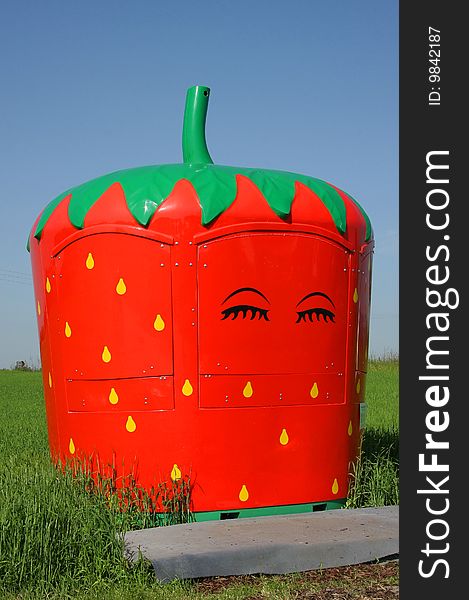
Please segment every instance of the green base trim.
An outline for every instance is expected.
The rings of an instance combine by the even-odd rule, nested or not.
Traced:
[[[342,499],[310,503],[273,506],[254,508],[225,510],[219,511],[195,512],[191,514],[196,522],[201,522],[205,521],[255,517],[293,514],[309,512],[317,512],[327,510],[339,509],[345,507],[346,499]]]

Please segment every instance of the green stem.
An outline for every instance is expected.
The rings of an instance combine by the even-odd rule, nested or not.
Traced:
[[[207,147],[205,136],[205,125],[210,89],[204,86],[193,86],[187,90],[183,127],[182,143],[183,149],[183,159],[184,163],[193,163],[214,164]]]

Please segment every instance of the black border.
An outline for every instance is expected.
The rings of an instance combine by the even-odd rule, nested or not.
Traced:
[[[400,425],[400,596],[403,600],[417,598],[420,593],[425,600],[465,597],[466,539],[469,531],[465,484],[469,476],[468,459],[469,424],[467,406],[469,402],[469,327],[465,318],[466,290],[469,271],[466,267],[469,237],[465,217],[469,203],[468,193],[463,189],[465,177],[469,170],[465,163],[469,152],[466,148],[465,131],[469,132],[468,121],[469,104],[463,91],[467,70],[463,62],[468,27],[462,15],[464,3],[430,0],[425,2],[400,2],[399,94],[400,98],[400,160],[399,164],[400,222]],[[438,460],[449,464],[448,483],[450,507],[444,516],[449,526],[449,535],[443,542],[431,542],[436,549],[449,542],[448,552],[428,558],[421,552],[427,541],[426,526],[433,517],[426,510],[425,503],[427,496],[417,493],[417,489],[428,488],[424,476],[432,474],[419,472],[418,455],[425,451],[426,415],[432,408],[426,403],[425,392],[430,382],[419,381],[419,375],[426,375],[426,341],[431,333],[426,326],[426,315],[431,311],[426,304],[426,270],[430,264],[425,255],[427,245],[435,248],[441,243],[446,243],[450,251],[449,261],[445,263],[442,254],[438,264],[450,267],[450,279],[446,287],[458,289],[460,306],[450,312],[448,355],[440,362],[449,364],[449,384],[450,399],[446,407],[450,418],[449,428],[436,439],[449,440],[449,450],[440,450]],[[445,233],[451,240],[443,241],[443,232],[431,231],[426,224],[426,196],[430,188],[426,180],[426,154],[434,150],[449,150],[449,184],[444,186],[450,196],[449,212],[450,224]],[[428,30],[429,26],[441,30],[441,83],[429,83],[429,50]],[[420,559],[426,560],[424,569],[428,574],[432,559],[445,558],[449,565],[449,577],[445,579],[446,567],[440,564],[431,577],[423,578],[418,571]],[[429,107],[428,96],[432,86],[441,88],[441,105]],[[434,473],[435,482],[442,479],[443,473]]]

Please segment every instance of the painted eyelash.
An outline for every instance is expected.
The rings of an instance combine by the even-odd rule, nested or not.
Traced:
[[[260,308],[248,305],[236,305],[238,306],[231,307],[221,311],[223,316],[222,320],[226,319],[230,316],[232,316],[232,320],[236,319],[241,312],[242,314],[242,318],[245,319],[249,311],[251,312],[250,320],[257,318],[258,320],[263,319],[269,321],[268,314],[268,309],[260,309]]]
[[[316,315],[316,321],[320,321],[321,315],[325,324],[329,321],[335,323],[334,318],[335,320],[335,314],[330,311],[326,309],[319,308],[307,309],[309,310],[301,311],[297,312],[298,318],[296,322],[297,323],[304,321],[306,322],[306,317],[308,317],[309,321],[313,323],[313,316]]]

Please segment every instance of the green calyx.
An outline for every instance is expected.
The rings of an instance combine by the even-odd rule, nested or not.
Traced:
[[[234,202],[237,192],[236,174],[243,175],[258,187],[272,210],[283,219],[289,215],[295,194],[295,182],[301,182],[318,196],[329,211],[338,231],[343,235],[346,230],[346,210],[343,200],[335,188],[321,180],[289,172],[214,165],[207,148],[205,137],[205,123],[210,89],[200,86],[188,89],[183,129],[183,151],[184,163],[150,166],[119,171],[100,177],[68,190],[50,202],[42,213],[33,235],[39,240],[45,225],[53,211],[64,198],[71,194],[68,212],[70,222],[77,228],[83,228],[86,215],[90,209],[111,185],[118,183],[122,186],[129,211],[140,225],[147,227],[157,208],[169,197],[178,180],[188,180],[193,186],[200,202],[203,226],[207,226]],[[352,199],[360,210],[367,224],[367,240],[371,238],[372,232],[368,217],[361,207]]]
[[[289,172],[231,167],[208,164],[174,164],[172,165],[150,166],[120,171],[92,180],[65,192],[52,201],[44,210],[38,222],[34,235],[39,240],[45,224],[56,207],[66,196],[71,195],[68,212],[70,222],[79,229],[83,228],[87,212],[109,187],[117,182],[122,186],[130,213],[140,225],[146,227],[157,209],[171,193],[176,183],[183,179],[190,181],[198,196],[201,207],[203,225],[207,226],[231,205],[237,194],[236,174],[243,175],[252,181],[262,193],[271,209],[282,218],[288,217],[295,194],[295,182],[300,182],[313,191],[322,201],[329,211],[339,232],[344,235],[346,228],[346,211],[344,203],[340,195],[332,186],[321,180]],[[371,238],[371,227],[366,213],[359,207],[367,223],[367,239]]]

